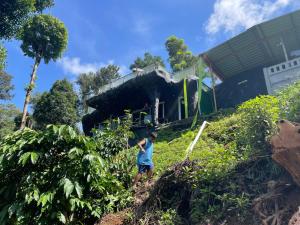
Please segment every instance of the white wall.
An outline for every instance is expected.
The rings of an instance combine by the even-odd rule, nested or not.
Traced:
[[[270,67],[264,68],[264,74],[268,91],[269,94],[274,94],[279,90],[286,86],[290,85],[296,81],[300,80],[300,58],[297,58],[292,60],[275,65],[274,65]]]

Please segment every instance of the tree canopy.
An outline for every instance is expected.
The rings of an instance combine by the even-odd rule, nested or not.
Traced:
[[[79,87],[80,99],[80,106],[82,112],[87,113],[88,108],[86,104],[88,97],[92,94],[96,95],[99,94],[99,88],[109,83],[113,80],[118,78],[121,76],[119,72],[119,66],[111,64],[101,68],[97,71],[95,73],[93,72],[81,74],[79,76],[77,79],[76,83]]]
[[[190,66],[196,61],[196,57],[192,55],[192,54],[188,49],[187,45],[185,44],[183,39],[178,38],[175,36],[170,36],[167,40],[165,44],[167,50],[169,55],[169,59],[170,65],[174,73]]]
[[[49,92],[44,93],[33,102],[33,108],[34,110],[33,115],[33,119],[36,124],[34,125],[39,129],[44,129],[48,124],[52,124],[56,125],[63,124],[69,125],[74,127],[79,120],[78,109],[78,97],[73,89],[73,85],[65,79],[56,81],[52,87]]]
[[[18,115],[21,112],[12,104],[0,104],[0,140],[5,136],[11,133],[15,130],[15,124],[14,120]]]
[[[92,88],[94,94],[98,94],[99,90],[99,88],[111,82],[111,81],[120,77],[119,68],[120,70],[119,66],[113,65],[112,64],[105,67],[100,68],[94,75],[94,78]]]
[[[0,70],[0,100],[7,100],[11,99],[12,95],[11,92],[13,89],[13,85],[11,83],[11,79],[12,79],[11,75],[10,75],[5,72]]]
[[[22,40],[21,48],[25,55],[33,58],[44,59],[45,63],[47,63],[51,60],[55,60],[61,56],[62,52],[66,49],[68,37],[67,31],[64,25],[61,21],[54,17],[49,15],[36,15],[30,20],[25,24],[20,35],[20,39]]]
[[[37,12],[42,12],[42,10],[51,6],[54,4],[54,0],[1,0],[0,3],[0,39],[10,39],[16,36],[20,30],[20,29],[30,16]]]
[[[93,73],[89,73],[89,74],[84,73],[79,75],[76,81],[76,83],[79,87],[80,103],[80,108],[81,112],[86,113],[88,112],[88,107],[86,103],[86,102],[88,98],[92,93],[92,87],[94,78],[94,74]]]
[[[144,54],[144,58],[138,57],[135,59],[134,63],[130,65],[130,68],[131,70],[135,68],[143,68],[150,65],[155,64],[161,65],[161,66],[165,67],[165,65],[161,57],[159,56],[154,56],[147,52]]]

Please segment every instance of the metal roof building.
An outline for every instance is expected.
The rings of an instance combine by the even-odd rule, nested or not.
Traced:
[[[284,75],[277,74],[276,78],[269,77],[270,74],[264,73],[264,69],[274,66],[287,62],[286,66],[281,67],[277,72],[285,72],[299,65],[294,63],[295,59],[300,56],[294,55],[295,51],[300,50],[300,10],[282,16],[262,23],[250,28],[244,32],[221,44],[201,54],[205,62],[223,82],[217,89],[217,93],[219,101],[218,106],[224,108],[231,107],[257,95],[262,94],[272,93],[272,78],[276,84]],[[278,86],[284,86],[283,83]],[[229,98],[237,98],[232,100]]]

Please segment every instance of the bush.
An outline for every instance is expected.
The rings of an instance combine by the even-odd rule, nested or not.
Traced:
[[[277,98],[272,96],[260,96],[245,102],[238,108],[238,113],[240,113],[241,118],[239,132],[237,136],[238,146],[244,150],[246,149],[253,155],[260,152],[265,152],[269,146],[267,141],[270,136],[275,132],[277,127],[276,122],[279,118],[279,103]]]
[[[292,85],[289,86],[278,93],[277,94],[279,100],[280,114],[281,118],[287,119],[291,121],[298,122],[300,122],[300,82],[297,82]]]
[[[124,120],[121,121],[115,120],[111,122],[107,122],[103,128],[101,129],[94,129],[93,132],[93,140],[95,141],[97,148],[98,153],[104,158],[106,159],[110,158],[126,148],[128,148],[128,140],[133,137],[133,133],[130,130],[132,124],[131,115],[129,114],[128,113]]]
[[[131,200],[130,193],[125,189],[123,185],[111,172],[107,164],[96,150],[96,145],[90,138],[79,135],[69,126],[58,126],[49,125],[44,132],[39,132],[28,129],[22,131],[18,131],[4,139],[0,146],[0,210],[0,224],[81,224],[92,223],[104,213],[109,212],[125,207]]]

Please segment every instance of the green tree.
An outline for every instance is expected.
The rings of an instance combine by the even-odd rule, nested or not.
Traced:
[[[3,137],[11,133],[15,130],[15,124],[14,120],[20,112],[13,104],[0,104],[0,140],[4,138]]]
[[[11,83],[11,79],[12,79],[11,75],[10,75],[5,72],[0,70],[0,100],[7,100],[11,99],[12,95],[11,92],[13,89],[13,85]]]
[[[175,36],[172,36],[167,39],[165,45],[169,55],[169,59],[170,65],[174,73],[188,67],[192,66],[195,61],[196,61],[196,57],[189,51],[187,45],[185,44],[183,39],[180,39]]]
[[[21,28],[30,16],[37,12],[41,12],[42,10],[51,6],[54,4],[54,0],[1,0],[0,3],[0,39],[9,39],[13,38],[17,35]]]
[[[90,96],[92,92],[92,88],[94,79],[94,73],[82,73],[84,74],[80,74],[76,81],[76,83],[79,87],[80,103],[81,112],[86,113],[88,112],[87,100],[89,96]]]
[[[78,97],[73,89],[73,85],[65,79],[56,81],[50,90],[50,92],[45,92],[35,99],[33,103],[33,119],[35,123],[35,127],[39,129],[43,129],[49,124],[59,125],[64,124],[69,125],[75,127],[77,122],[79,121],[78,108]]]
[[[165,65],[161,57],[159,56],[154,56],[147,52],[144,54],[144,58],[138,57],[135,59],[134,63],[130,65],[130,68],[131,70],[135,68],[145,68],[145,67],[153,64],[157,64],[162,66],[165,67]]]
[[[34,4],[36,12],[41,13],[42,13],[42,12],[44,9],[52,7],[54,4],[54,0],[35,0],[35,4]]]
[[[5,62],[7,53],[6,54],[6,50],[0,43],[0,71],[3,71],[5,67],[6,62],[5,64]]]
[[[118,66],[114,65],[108,65],[108,66],[100,68],[94,75],[92,86],[93,93],[96,95],[99,94],[99,88],[111,82],[111,81],[120,77],[119,70],[120,69]]]
[[[26,95],[24,104],[22,120],[20,129],[22,129],[25,127],[28,104],[29,104],[30,100],[31,93],[34,87],[36,76],[36,72],[39,65],[43,58],[46,64],[51,60],[55,60],[60,57],[62,53],[65,49],[67,45],[67,31],[64,25],[61,21],[54,17],[49,15],[37,15],[28,21],[24,26],[20,35],[20,39],[22,40],[21,49],[23,50],[24,54],[32,58],[35,60],[32,72],[29,86],[26,89]]]

